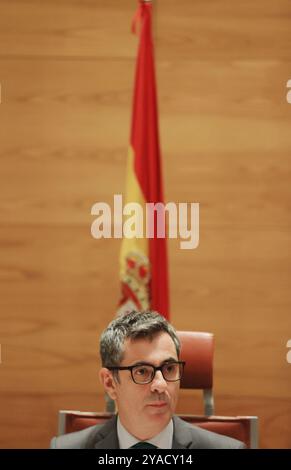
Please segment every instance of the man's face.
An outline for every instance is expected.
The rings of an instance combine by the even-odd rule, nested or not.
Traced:
[[[180,381],[172,382],[167,382],[163,377],[161,371],[157,371],[151,383],[147,384],[137,384],[132,380],[131,373],[129,370],[118,371],[119,377],[119,383],[112,381],[112,389],[107,389],[110,396],[116,400],[119,416],[122,423],[127,430],[137,438],[143,440],[148,439],[159,433],[169,422],[175,410],[177,403]],[[124,358],[119,366],[131,366],[140,363],[147,363],[157,367],[168,361],[174,360],[178,360],[175,346],[171,337],[167,333],[161,332],[151,340],[147,339],[126,340]]]

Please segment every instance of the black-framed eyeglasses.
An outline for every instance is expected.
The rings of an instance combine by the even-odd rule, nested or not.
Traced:
[[[131,366],[122,366],[108,367],[106,368],[112,371],[117,370],[128,370],[131,372],[132,380],[137,384],[147,384],[153,381],[154,378],[157,371],[161,371],[164,379],[169,382],[173,382],[181,380],[184,371],[185,361],[170,361],[172,362],[167,362],[158,367],[156,367],[151,364],[145,363],[141,363]]]

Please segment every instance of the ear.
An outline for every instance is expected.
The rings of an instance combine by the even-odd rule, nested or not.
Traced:
[[[117,385],[112,372],[106,368],[101,368],[99,375],[100,380],[104,388],[104,389],[110,397],[111,399],[116,400],[117,396],[117,392],[116,391]]]

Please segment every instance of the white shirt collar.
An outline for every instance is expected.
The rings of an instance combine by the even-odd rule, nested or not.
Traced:
[[[150,439],[145,440],[161,449],[171,449],[173,440],[173,420],[171,419],[167,426],[157,435]],[[139,442],[136,438],[129,433],[122,424],[118,415],[117,422],[117,432],[119,443],[120,449],[127,449]]]

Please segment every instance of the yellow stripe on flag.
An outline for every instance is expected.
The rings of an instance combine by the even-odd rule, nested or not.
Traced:
[[[120,279],[122,284],[123,298],[120,303],[118,313],[125,313],[128,311],[136,309],[148,309],[150,305],[149,294],[150,269],[149,262],[149,252],[148,241],[146,237],[140,238],[129,238],[123,237],[120,254]],[[143,209],[143,236],[145,233],[145,200],[138,182],[134,169],[134,152],[130,145],[128,153],[126,181],[126,187],[125,204],[132,203],[138,203]]]

